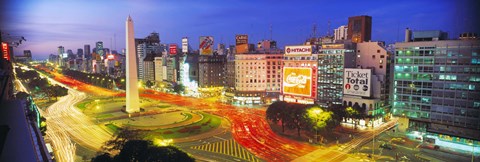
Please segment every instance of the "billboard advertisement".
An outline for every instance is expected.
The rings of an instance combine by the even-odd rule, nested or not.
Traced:
[[[240,54],[244,53],[248,53],[249,49],[248,51],[248,35],[244,34],[238,34],[235,36],[236,44],[236,53]]]
[[[370,97],[371,95],[371,88],[372,90],[371,83],[371,69],[361,69],[345,68],[344,73],[344,80],[343,93],[349,95],[361,96],[366,97]]]
[[[200,39],[200,46],[199,44],[200,55],[212,55],[213,53],[213,48],[214,40],[212,36],[201,36]]]
[[[188,53],[188,39],[189,38],[186,37],[182,38],[182,53]]]
[[[248,44],[248,35],[244,34],[239,34],[237,35],[236,36],[236,45],[247,44]]]
[[[282,84],[284,94],[288,94],[304,96],[311,97],[312,95],[312,69],[310,68],[288,67],[284,67],[283,70],[283,86]]]
[[[310,45],[303,45],[299,46],[286,46],[285,49],[285,55],[311,55],[312,53],[312,46]]]
[[[177,44],[170,44],[169,47],[169,52],[172,56],[173,55],[177,54]]]
[[[10,61],[11,58],[10,57],[8,44],[4,42],[1,42],[2,47],[2,51],[3,57],[4,59]]]

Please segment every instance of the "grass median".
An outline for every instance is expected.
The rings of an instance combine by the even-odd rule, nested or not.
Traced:
[[[160,138],[161,139],[171,139],[180,138],[201,134],[210,131],[217,128],[221,123],[221,118],[217,116],[205,113],[201,113],[204,117],[201,121],[188,125],[180,127],[174,128],[162,129],[158,129],[150,131],[147,133],[145,138],[151,140]]]

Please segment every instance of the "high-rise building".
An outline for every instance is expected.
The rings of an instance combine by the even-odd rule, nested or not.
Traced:
[[[139,102],[139,96],[137,78],[137,64],[135,52],[135,41],[134,34],[133,21],[129,15],[126,22],[126,67],[127,65],[126,72],[126,110],[124,110],[128,113],[133,113],[138,112],[140,111]]]
[[[90,63],[91,56],[90,49],[90,45],[84,45],[83,55],[82,60],[83,60],[82,63],[82,70],[85,72],[89,71]]]
[[[210,56],[208,55],[203,55],[199,56],[198,63],[198,75],[199,77],[198,82],[199,92],[204,96],[215,96],[220,95],[223,89],[225,80],[225,61],[226,55],[219,55],[215,54]]]
[[[338,42],[339,41],[343,40],[347,40],[348,27],[344,25],[341,26],[334,30],[334,40]]]
[[[235,55],[232,53],[226,52],[229,53],[226,57],[226,61],[225,84],[225,94],[227,101],[227,102],[232,103],[235,95],[235,76],[236,78],[235,71]]]
[[[324,44],[318,52],[318,60],[317,80],[318,84],[317,93],[317,103],[322,106],[328,107],[334,105],[341,105],[343,96],[343,88],[344,72],[345,68],[355,68],[356,64],[355,60],[357,56],[355,54],[355,44],[346,42],[347,43],[328,44]]]
[[[58,56],[59,56],[58,58],[58,62],[57,62],[60,67],[65,66],[64,59],[65,58],[66,58],[65,54],[65,50],[63,46],[59,46],[57,52],[58,50]]]
[[[389,98],[390,94],[390,86],[392,74],[390,66],[391,66],[390,57],[391,53],[387,51],[383,42],[363,42],[356,44],[356,68],[349,68],[348,71],[344,72],[345,78],[355,78],[350,75],[345,73],[352,72],[363,72],[367,71],[370,73],[363,77],[354,77],[357,79],[368,79],[366,83],[351,83],[344,81],[342,89],[350,88],[354,85],[364,86],[367,89],[362,89],[361,93],[354,93],[343,91],[343,106],[348,107],[361,107],[366,111],[362,112],[369,117],[359,123],[362,126],[378,126],[383,120],[383,118],[390,107],[390,102]]]
[[[95,51],[101,58],[105,58],[105,54],[106,54],[103,47],[103,43],[102,41],[98,41],[97,43],[96,41],[96,45],[95,50],[97,51]]]
[[[371,40],[372,22],[372,18],[371,16],[361,15],[363,16],[359,16],[349,17],[348,21],[347,38],[348,39],[355,43],[358,43]]]
[[[397,116],[406,117],[400,120],[402,126],[400,130],[412,132],[427,141],[439,145],[449,147],[455,146],[458,149],[469,149],[463,151],[471,151],[472,146],[468,146],[472,139],[477,141],[475,145],[477,145],[480,138],[480,46],[480,40],[476,39],[464,40],[446,40],[441,31],[413,31],[413,42],[399,42],[395,44],[394,73],[392,99],[392,113]],[[450,143],[450,146],[444,143]]]
[[[164,73],[166,73],[166,67],[164,62],[165,62],[162,56],[158,56],[154,57],[154,73],[155,73],[154,77],[156,82],[162,82],[167,78],[165,77],[164,79]]]
[[[267,76],[268,82],[270,79],[270,86],[276,86],[276,84],[281,84],[281,94],[280,99],[287,102],[306,104],[314,104],[317,94],[316,90],[318,85],[317,80],[317,57],[314,51],[313,45],[299,45],[295,46],[286,46],[284,56],[279,60],[284,60],[281,62],[272,62],[273,66],[266,70],[272,70],[273,75],[270,77]]]
[[[160,51],[162,51],[160,43],[159,34],[154,32],[142,39],[135,39],[135,43],[138,66],[138,79],[139,77],[142,81],[143,80],[145,72],[143,61],[146,57],[148,54],[152,54],[153,53],[158,54],[163,53]]]
[[[154,59],[156,56],[152,54],[151,55],[147,55],[143,61],[143,69],[145,69],[144,72],[144,76],[143,80],[144,82],[151,81],[155,81],[155,68]]]
[[[232,103],[243,104],[259,104],[268,102],[269,103],[277,99],[280,91],[282,74],[281,74],[283,54],[253,54],[235,54],[234,66],[235,68],[234,72],[235,78],[235,85],[233,95]],[[270,96],[265,95],[268,93],[277,94]],[[229,68],[229,76],[233,73]]]

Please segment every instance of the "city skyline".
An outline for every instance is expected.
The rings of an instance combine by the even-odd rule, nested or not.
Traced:
[[[264,1],[260,2],[246,1],[225,2],[221,1],[210,3],[191,1],[169,2],[156,2],[150,1],[130,2],[104,1],[36,1],[24,0],[12,2],[2,2],[2,13],[0,29],[4,32],[14,35],[23,35],[28,41],[13,50],[19,55],[24,50],[31,50],[34,59],[46,59],[49,54],[56,54],[56,47],[63,46],[67,49],[73,49],[82,48],[84,44],[93,44],[98,41],[103,41],[106,48],[120,50],[125,48],[123,26],[121,22],[128,15],[137,20],[138,31],[134,37],[141,38],[152,32],[158,32],[162,43],[175,43],[180,44],[182,37],[189,37],[191,46],[196,49],[199,36],[208,35],[215,37],[215,44],[222,43],[233,46],[235,34],[248,34],[251,42],[255,43],[263,39],[270,39],[270,26],[272,26],[272,38],[278,42],[279,48],[288,45],[300,44],[312,34],[313,24],[317,25],[317,36],[325,36],[328,30],[333,36],[333,30],[342,25],[347,25],[349,16],[364,15],[372,16],[372,41],[385,41],[388,45],[403,40],[403,32],[406,27],[415,30],[441,30],[449,32],[449,37],[456,37],[463,32],[479,32],[478,25],[478,20],[474,19],[473,3],[467,0],[461,1],[420,1],[405,1],[392,3],[371,1],[361,2],[348,1],[336,2],[321,2],[309,1],[298,3]]]

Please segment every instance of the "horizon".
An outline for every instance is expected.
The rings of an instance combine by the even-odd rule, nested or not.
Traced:
[[[160,36],[161,43],[172,43],[181,44],[182,37],[188,37],[190,46],[194,49],[198,49],[198,37],[203,36],[214,36],[215,44],[224,43],[227,47],[234,44],[236,34],[249,34],[249,43],[272,39],[277,41],[279,49],[289,45],[302,44],[307,38],[311,37],[313,25],[317,25],[317,36],[333,35],[333,30],[342,25],[348,25],[348,17],[362,15],[372,16],[372,41],[384,41],[386,45],[402,41],[404,37],[404,29],[408,27],[414,31],[427,30],[440,30],[448,33],[450,38],[457,38],[460,33],[469,32],[480,34],[479,20],[475,19],[475,6],[471,0],[453,1],[424,1],[418,2],[413,0],[390,3],[386,2],[366,1],[359,2],[355,1],[330,2],[308,1],[303,2],[243,1],[214,1],[210,3],[191,1],[168,2],[164,1],[144,1],[140,2],[120,1],[72,1],[64,2],[59,0],[47,1],[22,0],[13,2],[3,2],[0,6],[2,12],[0,29],[4,32],[16,36],[24,36],[27,41],[14,50],[15,55],[22,55],[24,50],[32,50],[32,57],[36,60],[47,59],[49,54],[57,54],[57,47],[62,46],[75,52],[88,43],[93,50],[95,42],[100,41],[104,42],[104,47],[119,51],[125,48],[125,20],[130,14],[134,22],[135,38],[143,38],[152,32],[157,32]],[[272,29],[270,36],[270,25]]]

